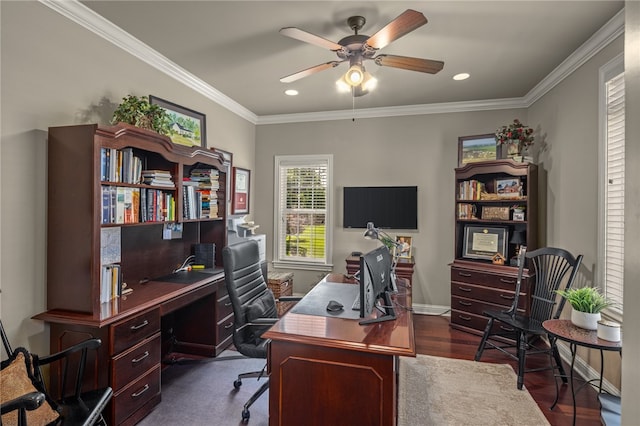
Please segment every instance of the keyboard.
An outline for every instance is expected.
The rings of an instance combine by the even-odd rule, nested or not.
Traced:
[[[358,294],[354,301],[352,305],[352,310],[360,310],[360,294]]]

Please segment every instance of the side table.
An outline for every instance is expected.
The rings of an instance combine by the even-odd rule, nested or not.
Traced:
[[[569,343],[571,355],[571,362],[570,377],[573,405],[573,425],[575,426],[576,422],[576,392],[574,386],[574,368],[577,346],[581,346],[599,350],[601,362],[598,393],[602,393],[602,387],[604,363],[604,351],[616,351],[622,354],[622,341],[618,342],[612,342],[598,338],[595,330],[588,330],[580,328],[572,324],[570,320],[558,319],[551,319],[543,322],[542,326],[548,333],[551,336]],[[552,410],[558,402],[558,394],[556,391],[556,398],[551,408]]]

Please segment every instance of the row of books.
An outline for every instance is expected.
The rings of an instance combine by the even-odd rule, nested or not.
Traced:
[[[101,224],[126,224],[143,222],[176,221],[176,211],[175,198],[173,192],[166,192],[159,189],[144,188],[122,187],[103,185],[101,189],[102,191],[102,209]]]
[[[463,181],[459,183],[458,194],[458,200],[480,200],[482,192],[486,192],[484,183],[476,180],[469,180],[467,181]]]
[[[107,264],[102,266],[101,270],[100,291],[100,302],[103,303],[121,295],[122,291],[122,286],[121,269],[119,264]]]
[[[220,188],[219,173],[217,169],[209,169],[197,168],[192,170],[189,177],[183,178],[183,218],[187,219],[218,218],[218,197],[217,192]]]
[[[112,148],[101,148],[101,180],[107,182],[119,182],[132,184],[140,182],[143,168],[142,159],[138,156],[134,155],[132,148],[125,148],[120,150]]]
[[[459,203],[458,206],[458,210],[457,215],[458,219],[476,219],[476,206],[471,204]]]
[[[175,185],[172,179],[170,172],[163,170],[143,170],[141,174],[141,179],[142,183],[149,185],[155,186],[159,186],[169,188],[175,188]]]

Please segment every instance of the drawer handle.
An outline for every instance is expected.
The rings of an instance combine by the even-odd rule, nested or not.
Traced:
[[[133,332],[134,331],[138,330],[148,325],[149,324],[148,320],[145,319],[144,322],[138,325],[131,326],[130,328]]]
[[[148,384],[144,384],[146,385],[139,391],[132,394],[131,397],[136,398],[140,396],[144,393],[150,389],[148,388],[150,388]]]
[[[140,362],[149,356],[149,352],[148,351],[144,351],[146,352],[139,358],[134,359],[130,362],[133,364],[136,364]]]
[[[459,277],[460,276],[467,277],[471,277],[471,274],[469,273],[458,272]]]
[[[471,321],[472,318],[467,316],[459,315],[458,317],[463,320],[466,321]]]
[[[472,290],[473,289],[462,287],[459,286],[458,289],[464,292],[471,292]]]
[[[509,327],[503,326],[501,324],[500,329],[501,329],[505,331],[512,332],[516,330],[514,329]]]
[[[223,329],[229,329],[233,326],[233,322],[231,322],[223,327],[225,328]]]
[[[459,301],[459,304],[463,306],[472,306],[472,303],[469,302]]]
[[[500,294],[499,297],[503,299],[510,300],[514,300],[515,297],[512,295],[508,295]]]
[[[229,307],[233,305],[232,304],[231,302],[228,302],[224,304],[225,307]]]
[[[511,284],[515,284],[516,282],[515,280],[511,279],[500,278],[500,281],[504,283]]]

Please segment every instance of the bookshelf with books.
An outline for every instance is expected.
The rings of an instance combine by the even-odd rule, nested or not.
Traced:
[[[488,319],[481,314],[485,309],[508,308],[512,304],[517,274],[517,250],[523,245],[532,250],[538,247],[538,172],[536,164],[517,162],[510,159],[470,163],[455,169],[454,260],[451,264],[451,323],[453,327],[479,334],[484,330]],[[530,278],[529,271],[525,270],[521,307],[526,311],[529,305],[527,295]],[[502,265],[499,259],[498,253],[506,259]]]
[[[95,359],[89,363],[93,382],[85,387],[111,386],[115,393],[107,413],[108,424],[135,424],[160,401],[161,360],[175,353],[217,357],[231,342],[233,315],[229,311],[222,267],[222,248],[227,245],[226,206],[228,168],[219,152],[210,149],[173,144],[169,137],[121,123],[113,126],[81,125],[49,128],[48,144],[47,311],[33,317],[49,323],[51,351],[58,351],[88,337],[99,338],[103,341]],[[183,275],[174,273],[201,246],[211,247],[214,267]],[[184,214],[192,209],[185,204],[185,192],[190,191],[188,181],[196,181],[199,195],[198,215],[191,217]],[[132,370],[132,364],[122,360],[130,356],[136,357],[148,352],[143,361]],[[51,375],[53,393],[59,384],[54,370]],[[142,397],[130,399],[140,388],[147,388]],[[180,232],[166,233],[167,226],[177,228]]]

